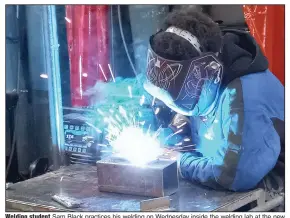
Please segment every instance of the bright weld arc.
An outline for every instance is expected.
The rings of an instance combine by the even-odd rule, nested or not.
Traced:
[[[155,139],[149,135],[144,133],[142,129],[137,127],[126,127],[120,134],[117,139],[111,142],[112,147],[117,151],[120,156],[128,160],[133,164],[137,166],[144,166],[150,162],[155,160],[161,155],[162,151],[159,142]],[[136,144],[137,140],[139,143]]]
[[[149,134],[150,132],[150,124],[146,133],[144,133],[143,129],[139,127],[139,123],[135,123],[134,118],[127,114],[127,113],[123,107],[119,107],[120,113],[125,117],[131,117],[128,127],[122,124],[123,129],[119,131],[112,119],[110,120],[108,128],[108,136],[106,137],[113,149],[122,157],[126,159],[135,165],[139,166],[143,166],[152,161],[157,159],[161,155],[162,151],[159,142],[156,138]],[[132,139],[134,136],[136,140]],[[136,145],[136,141],[139,142]]]
[[[151,131],[151,124],[146,131],[143,130],[143,126],[146,121],[138,122],[133,114],[129,113],[121,106],[119,106],[118,111],[122,117],[120,117],[114,112],[118,112],[110,110],[105,113],[99,109],[97,109],[98,113],[104,116],[104,121],[109,124],[106,129],[107,134],[105,137],[108,141],[109,145],[111,145],[113,149],[113,153],[118,155],[118,156],[128,160],[128,161],[137,166],[143,166],[147,164],[152,161],[156,160],[163,153],[163,149],[161,149],[160,143],[157,139],[157,137],[160,133],[160,128],[156,131]],[[140,101],[145,100],[145,96],[142,96]],[[160,109],[158,107],[155,112],[158,113]],[[131,91],[131,86],[127,88]],[[143,114],[139,113],[140,117]],[[125,118],[126,122],[122,119]],[[154,105],[154,99],[153,102]]]

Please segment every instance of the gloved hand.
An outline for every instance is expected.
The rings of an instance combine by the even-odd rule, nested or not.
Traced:
[[[172,121],[173,118],[176,113],[174,112],[164,104],[164,103],[157,99],[155,99],[154,106],[153,104],[152,108],[154,111],[154,112],[158,111],[159,112],[155,115],[156,117],[157,123],[157,127],[158,126],[162,125],[164,127],[168,126]]]
[[[186,145],[189,143],[191,134],[190,120],[186,117],[182,115],[178,114],[176,114],[173,118],[168,128],[165,128],[160,131],[159,138],[160,142],[165,146],[170,146],[168,147]]]
[[[169,128],[170,128],[175,132],[180,132],[180,134],[185,135],[191,135],[191,123],[188,117],[178,114],[176,114],[173,118],[170,124],[169,123]]]
[[[178,134],[176,134],[174,135],[175,132],[170,128],[165,128],[161,129],[159,134],[158,139],[163,146],[168,147],[172,147],[179,143],[183,140],[184,137],[182,135]]]

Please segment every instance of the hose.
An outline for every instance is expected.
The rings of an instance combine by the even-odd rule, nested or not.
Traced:
[[[132,60],[129,53],[128,48],[126,44],[125,37],[124,35],[122,21],[121,16],[121,12],[120,5],[116,6],[118,7],[118,17],[120,32],[124,47],[129,61],[132,69],[137,79],[137,81],[139,84],[140,86],[140,79],[137,75],[137,72],[135,68]],[[151,108],[153,112],[154,110],[153,105],[150,104],[150,108]]]

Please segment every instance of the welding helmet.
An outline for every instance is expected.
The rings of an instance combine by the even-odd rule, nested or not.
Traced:
[[[145,90],[150,94],[165,103],[171,109],[180,114],[187,116],[201,115],[205,111],[213,104],[218,96],[223,73],[223,68],[222,64],[218,59],[218,54],[210,52],[203,52],[201,45],[196,37],[189,32],[175,27],[169,27],[166,31],[179,36],[187,40],[198,51],[199,56],[191,59],[178,61],[174,60],[169,60],[158,55],[155,52],[151,46],[154,35],[150,37],[150,44],[148,49],[147,64],[146,79],[144,85]]]

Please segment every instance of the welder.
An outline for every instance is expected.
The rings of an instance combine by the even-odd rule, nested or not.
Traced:
[[[255,188],[262,180],[275,166],[281,151],[282,134],[279,130],[284,128],[284,87],[269,69],[268,61],[249,32],[238,30],[221,30],[218,24],[200,11],[192,9],[184,10],[174,11],[169,14],[164,23],[164,28],[150,37],[147,61],[146,81],[144,83],[145,90],[172,110],[177,113],[170,126],[169,131],[178,132],[180,141],[174,142],[173,146],[185,146],[180,150],[178,159],[181,177],[190,181],[199,183],[215,189],[225,189],[235,191],[243,191]],[[191,145],[191,150],[187,148],[189,140]],[[163,142],[170,144],[168,139]]]

